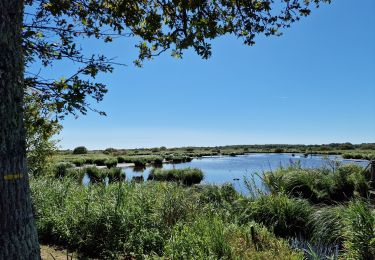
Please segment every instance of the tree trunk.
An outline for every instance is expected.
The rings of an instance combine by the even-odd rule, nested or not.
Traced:
[[[22,49],[22,40],[21,36],[22,30],[23,12],[24,0],[1,0],[0,3],[0,259],[40,259],[39,247],[37,233],[33,215],[26,164],[25,139],[25,133],[23,123],[23,91],[24,65]]]

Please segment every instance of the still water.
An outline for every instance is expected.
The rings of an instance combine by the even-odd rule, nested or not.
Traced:
[[[292,154],[274,154],[268,153],[264,154],[250,154],[233,157],[227,156],[222,156],[206,157],[195,159],[190,162],[175,164],[164,164],[163,169],[170,169],[174,168],[179,169],[188,167],[199,168],[204,172],[204,177],[203,184],[215,184],[220,185],[226,183],[232,183],[238,192],[247,193],[244,183],[244,178],[253,179],[258,187],[262,188],[261,180],[258,176],[267,171],[274,170],[281,166],[288,166],[299,161],[302,167],[307,168],[311,168],[320,167],[328,164],[330,160],[338,161],[344,164],[353,163],[359,164],[366,167],[369,161],[364,160],[346,160],[339,156],[323,156],[317,155],[309,156],[306,158],[301,154],[297,154],[293,157]],[[143,176],[146,181],[152,167],[148,167],[142,171],[137,171],[132,167],[128,167],[124,169],[126,175],[126,179],[131,180],[133,176]]]

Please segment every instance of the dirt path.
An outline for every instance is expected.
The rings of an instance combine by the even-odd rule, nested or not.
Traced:
[[[67,253],[67,250],[60,249],[53,247],[45,245],[41,245],[41,259],[44,260],[63,260],[78,259],[77,256],[77,254],[71,252]]]

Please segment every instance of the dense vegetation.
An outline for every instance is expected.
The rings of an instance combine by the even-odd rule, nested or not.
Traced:
[[[189,186],[193,184],[199,184],[203,179],[203,172],[199,169],[195,168],[175,169],[171,169],[169,170],[157,168],[153,168],[150,173],[148,178],[149,180],[160,181],[171,181],[181,183]]]
[[[231,185],[216,186],[200,185],[180,185],[181,179],[176,182],[167,181],[180,176],[201,176],[202,172],[197,169],[186,169],[181,171],[156,169],[152,171],[154,181],[149,181],[141,183],[123,182],[125,177],[118,168],[100,169],[95,167],[75,168],[68,164],[58,164],[50,177],[37,177],[31,179],[31,187],[40,239],[44,243],[56,245],[78,251],[83,256],[113,258],[155,258],[162,257],[172,259],[316,259],[373,259],[375,255],[375,212],[368,193],[370,186],[363,168],[354,165],[340,166],[306,170],[297,165],[266,173],[264,179],[270,193],[264,193],[248,185],[253,191],[247,196],[237,193]],[[84,170],[94,180],[87,187],[77,182],[75,176]],[[107,186],[103,183],[103,178],[114,176]]]
[[[307,199],[314,203],[320,203],[333,204],[351,199],[356,195],[366,197],[370,188],[368,181],[369,177],[362,167],[354,164],[340,166],[336,168],[303,169],[299,164],[284,168],[280,168],[273,172],[269,172],[265,174],[264,180],[272,193],[277,193],[284,192],[292,196]]]
[[[78,147],[71,151],[67,150],[63,151],[59,151],[55,157],[57,161],[74,163],[77,166],[90,165],[94,164],[98,166],[105,166],[108,161],[113,162],[111,167],[115,167],[117,163],[131,163],[140,168],[144,168],[148,165],[160,165],[164,163],[179,163],[188,162],[195,158],[206,156],[215,156],[219,155],[228,156],[235,156],[250,153],[301,153],[307,156],[316,154],[329,155],[341,155],[346,159],[362,159],[369,160],[375,158],[375,144],[365,144],[355,145],[348,143],[342,144],[314,145],[241,145],[210,147],[193,147],[171,148],[162,147],[156,148],[130,149],[120,149],[108,148],[103,151],[99,150],[93,151],[89,151],[85,154],[76,154],[76,149],[81,150],[83,147]]]

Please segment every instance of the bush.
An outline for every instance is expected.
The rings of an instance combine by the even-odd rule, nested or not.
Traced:
[[[70,163],[59,163],[54,166],[53,171],[54,176],[58,178],[66,177],[67,175],[68,169],[75,167]]]
[[[308,222],[313,209],[306,200],[290,198],[284,194],[280,194],[278,195],[263,195],[256,199],[245,204],[242,210],[240,219],[241,223],[246,223],[253,220],[264,225],[272,230],[277,236],[288,237],[303,235],[309,235]]]
[[[105,154],[112,154],[117,153],[117,149],[111,148],[107,148],[102,152]]]
[[[284,149],[280,148],[276,148],[275,150],[274,148],[274,153],[284,153]]]
[[[118,156],[117,159],[118,163],[125,163],[126,162],[126,158],[122,156]]]
[[[202,181],[204,176],[202,171],[201,170],[196,168],[174,169],[167,170],[165,169],[153,168],[150,173],[148,178],[149,180],[162,181],[173,181],[182,183],[186,185],[198,184]]]
[[[120,185],[115,184],[103,185],[91,185],[87,188],[69,179],[60,180],[34,179],[30,183],[35,210],[39,238],[41,242],[63,246],[72,250],[77,250],[85,255],[96,258],[114,259],[131,257],[141,259],[146,255],[155,256],[162,256],[164,246],[170,237],[173,226],[179,221],[196,216],[201,209],[197,197],[188,190],[171,183],[146,183],[135,185],[125,182]],[[111,171],[116,168],[113,168],[105,171]]]
[[[64,176],[72,179],[76,181],[77,183],[82,184],[82,181],[84,176],[86,172],[84,168],[69,168],[67,171],[66,176]]]
[[[87,154],[88,152],[87,148],[83,146],[80,146],[75,148],[74,147],[73,154]]]
[[[116,158],[109,158],[111,159],[106,159],[105,162],[104,162],[107,167],[107,168],[111,168],[117,166],[118,161],[117,160]]]
[[[91,183],[99,183],[104,181],[105,175],[104,175],[102,170],[98,168],[94,167],[86,167],[85,170],[89,178]]]
[[[126,176],[122,169],[123,168],[111,168],[109,169],[103,169],[103,175],[106,177],[108,177],[108,182],[111,183],[115,182],[124,181],[126,178]]]
[[[73,159],[73,164],[78,167],[83,166],[86,162],[85,158],[79,158],[74,160]]]
[[[94,158],[93,161],[94,164],[98,166],[105,166],[105,161],[106,163],[107,158]]]
[[[142,168],[146,166],[147,164],[147,160],[144,158],[137,158],[133,160],[133,162],[135,166],[135,167]]]
[[[246,226],[229,225],[216,217],[211,217],[201,216],[191,223],[178,223],[174,228],[172,232],[172,236],[164,248],[165,256],[169,259],[289,259],[303,259],[303,254],[291,250],[286,242],[275,238],[274,235],[269,232],[264,228],[255,223],[251,223]]]
[[[348,259],[361,259],[368,260],[375,259],[375,214],[371,211],[370,207],[366,205],[366,203],[362,201],[357,200],[349,203],[347,210],[345,211],[343,220],[344,224],[343,237],[344,235],[344,256]]]
[[[85,164],[94,164],[94,158],[89,157],[85,157]]]
[[[361,166],[355,165],[347,165],[339,166],[337,169],[331,170],[327,168],[309,169],[302,169],[299,165],[286,168],[280,168],[273,172],[266,173],[264,179],[267,186],[272,193],[285,192],[293,196],[307,199],[314,203],[326,203],[331,204],[336,202],[347,201],[351,199],[354,195],[356,193],[362,196],[366,196],[369,189],[369,183],[366,179]]]
[[[342,245],[343,239],[342,235],[343,225],[343,213],[345,210],[345,206],[339,205],[341,206],[329,207],[324,207],[320,208],[311,214],[309,221],[309,225],[311,229],[311,233],[309,237],[314,243],[318,243],[326,245]]]
[[[165,157],[166,161],[170,162],[171,163],[181,163],[188,162],[192,161],[193,158],[189,156],[182,154],[170,154]]]
[[[228,209],[228,207],[231,212],[232,204],[236,205],[235,204],[238,198],[240,197],[231,183],[229,183],[221,186],[211,185],[206,185],[194,186],[199,190],[200,194],[200,200],[205,203],[209,204],[215,207],[215,208]]]

